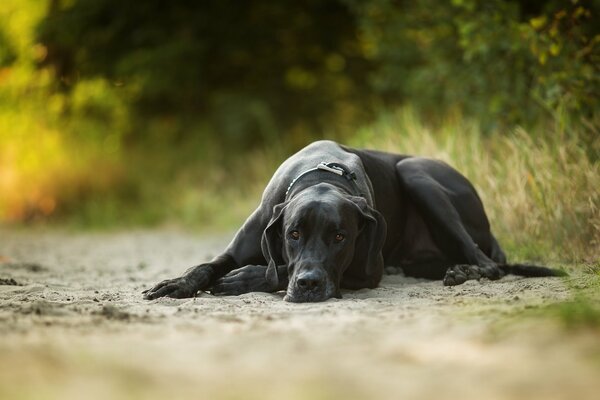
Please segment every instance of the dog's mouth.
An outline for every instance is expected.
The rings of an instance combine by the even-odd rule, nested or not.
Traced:
[[[322,302],[331,298],[341,298],[341,295],[339,291],[331,281],[327,279],[323,286],[311,288],[303,288],[298,286],[296,282],[290,282],[285,296],[284,297],[284,301],[295,303],[314,302]]]

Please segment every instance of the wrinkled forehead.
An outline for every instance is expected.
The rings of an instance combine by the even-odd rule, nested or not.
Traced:
[[[307,189],[300,193],[291,200],[284,217],[286,224],[303,221],[313,221],[316,223],[326,223],[340,225],[347,217],[348,209],[347,202],[341,194],[335,190],[330,189],[327,185],[322,184]]]

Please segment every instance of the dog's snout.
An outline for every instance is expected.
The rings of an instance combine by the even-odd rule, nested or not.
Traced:
[[[305,271],[301,272],[298,276],[296,282],[298,287],[303,290],[314,290],[322,287],[325,281],[325,274],[320,270],[314,269],[316,270]]]
[[[312,302],[323,301],[335,295],[335,288],[326,270],[323,265],[305,264],[298,268],[289,283],[286,296],[285,295],[284,300],[292,302]]]

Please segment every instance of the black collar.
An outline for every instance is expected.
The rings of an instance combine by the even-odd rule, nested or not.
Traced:
[[[307,170],[301,173],[292,180],[287,189],[285,194],[286,198],[295,184],[300,180],[310,174],[317,173],[334,174],[342,178],[351,186],[354,192],[353,195],[362,196],[361,191],[356,182],[356,174],[348,169],[347,167],[341,164],[333,162],[331,163],[322,162],[315,167]]]

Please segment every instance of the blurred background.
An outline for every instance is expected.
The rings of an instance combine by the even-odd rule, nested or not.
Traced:
[[[235,229],[254,208],[271,173],[283,159],[314,139],[329,138],[355,146],[436,157],[450,162],[474,182],[483,199],[500,242],[516,257],[598,262],[600,249],[600,1],[453,0],[449,1],[334,0],[256,1],[206,0],[202,1],[42,0],[3,0],[0,9],[0,224],[12,226],[55,226],[91,229],[176,226],[212,232]]]

